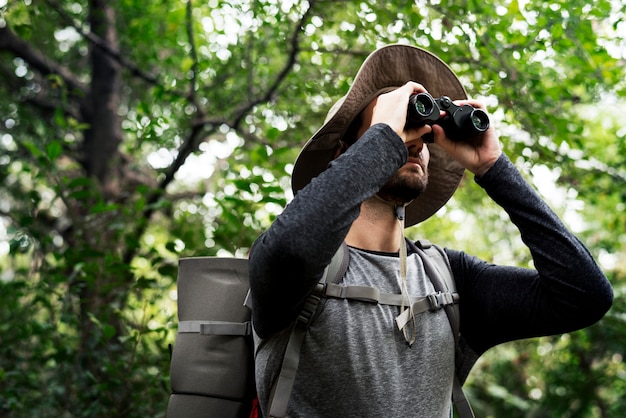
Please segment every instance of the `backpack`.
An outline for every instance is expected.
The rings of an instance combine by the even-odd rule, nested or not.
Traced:
[[[209,257],[180,258],[177,283],[178,289],[178,331],[171,355],[170,372],[171,391],[167,411],[167,418],[233,417],[240,418],[252,418],[260,415],[256,398],[254,374],[254,346],[252,332],[247,260],[240,258]],[[337,285],[345,274],[349,261],[348,245],[343,244],[337,251],[314,292],[306,301],[290,337],[281,369],[272,389],[273,394],[268,405],[268,414],[272,417],[284,417],[297,371],[300,349],[310,321],[323,298],[342,298],[387,304],[400,304],[399,295],[385,294],[372,287]],[[458,296],[448,260],[443,249],[424,240],[414,243],[407,239],[408,246],[421,257],[425,270],[437,292],[414,301],[414,314],[430,310],[445,309],[455,338],[457,363],[460,357]],[[456,374],[453,389],[453,403],[461,418],[474,417]]]

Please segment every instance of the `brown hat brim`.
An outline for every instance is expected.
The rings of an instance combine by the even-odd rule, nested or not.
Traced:
[[[296,161],[292,177],[292,188],[295,193],[304,187],[315,177],[325,170],[334,157],[340,140],[354,119],[373,99],[384,92],[401,86],[410,81],[421,83],[433,97],[448,96],[454,100],[466,99],[467,95],[459,79],[445,63],[433,54],[420,48],[407,45],[388,45],[375,51],[364,61],[347,94],[333,106],[327,117],[326,122],[306,143]],[[419,198],[413,201],[406,209],[406,227],[414,225],[430,217],[444,205],[455,192],[464,174],[464,168],[436,144],[428,144],[430,154],[428,186]]]

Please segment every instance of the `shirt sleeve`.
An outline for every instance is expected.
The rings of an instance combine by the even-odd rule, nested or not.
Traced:
[[[583,328],[596,322],[609,310],[613,300],[613,291],[607,279],[585,246],[566,227],[556,215],[523,178],[504,153],[492,168],[481,178],[475,180],[483,187],[491,198],[505,210],[520,232],[522,240],[529,249],[534,263],[534,269],[493,265],[460,251],[447,250],[460,295],[461,332],[468,345],[479,354],[500,343],[518,339],[564,333]]]
[[[361,203],[375,194],[394,172],[404,164],[408,157],[406,148],[400,137],[386,124],[377,124],[368,129],[364,135],[342,155],[332,162],[329,167],[298,193],[268,230],[258,238],[252,247],[249,258],[251,292],[253,307],[253,321],[256,333],[264,338],[287,327],[297,316],[304,302],[322,276],[324,269],[345,238],[350,227],[359,214]]]

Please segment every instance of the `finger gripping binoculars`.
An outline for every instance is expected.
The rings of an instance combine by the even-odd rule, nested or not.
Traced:
[[[448,138],[457,142],[468,140],[486,131],[489,126],[489,119],[487,113],[468,104],[461,106],[454,104],[450,98],[445,96],[435,99],[428,93],[418,93],[410,96],[408,108],[406,128],[413,128],[421,126],[426,124],[430,125],[435,124],[440,125],[444,130]],[[422,137],[425,142],[433,142],[434,138],[432,132]],[[441,111],[445,111],[445,115],[441,116]]]

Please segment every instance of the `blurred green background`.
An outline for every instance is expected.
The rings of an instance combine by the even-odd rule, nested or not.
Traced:
[[[299,148],[321,124],[332,103],[345,93],[366,54],[382,44],[405,43],[425,47],[445,60],[462,79],[470,96],[486,101],[509,157],[570,227],[586,243],[615,287],[615,306],[599,324],[575,333],[506,344],[490,351],[476,366],[465,388],[478,417],[621,417],[626,409],[625,324],[626,243],[626,1],[369,1],[280,1],[0,0],[0,417],[163,417],[169,393],[169,350],[176,333],[176,276],[179,257],[210,255],[245,256],[255,237],[266,228],[289,200],[290,171]],[[528,266],[532,259],[505,215],[467,175],[452,201],[434,217],[408,233],[500,263]]]

